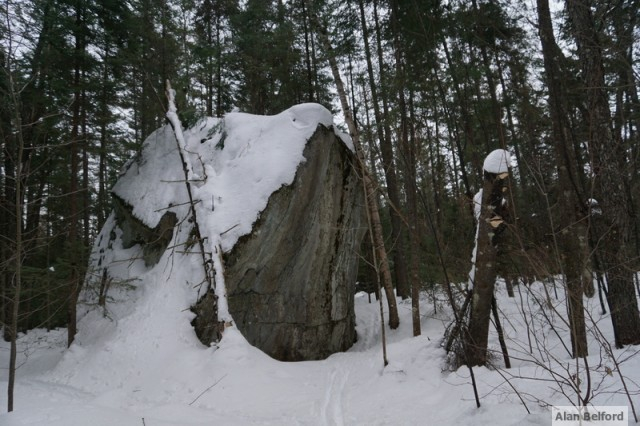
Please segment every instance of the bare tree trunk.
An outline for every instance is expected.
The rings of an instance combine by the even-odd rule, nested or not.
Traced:
[[[9,71],[8,75],[9,83],[8,87],[11,96],[15,114],[16,130],[15,139],[17,144],[16,148],[15,193],[14,205],[15,223],[15,237],[14,264],[15,270],[13,276],[13,296],[11,302],[11,313],[9,330],[10,340],[10,355],[8,385],[8,393],[7,408],[8,412],[13,411],[14,405],[14,393],[16,373],[17,349],[17,336],[19,313],[20,300],[22,288],[22,268],[23,246],[22,236],[23,216],[23,190],[22,186],[23,178],[23,155],[25,146],[23,136],[20,104],[14,86],[11,72]]]
[[[497,302],[495,296],[494,296],[491,303],[491,308],[494,319],[496,331],[497,331],[505,365],[506,368],[511,368],[510,357],[509,357],[503,330],[499,317],[497,306]]]
[[[87,249],[90,245],[91,235],[91,194],[89,188],[89,139],[87,129],[87,114],[86,91],[84,88],[81,93],[82,111],[81,115],[82,147],[82,209],[83,231],[83,248]],[[85,264],[86,260],[83,255],[80,260]],[[83,81],[85,79],[83,71]],[[85,253],[83,249],[83,254]]]
[[[385,176],[390,204],[389,211],[391,222],[391,239],[394,246],[393,250],[394,272],[397,292],[403,299],[407,297],[409,292],[408,288],[406,259],[404,244],[405,235],[403,231],[403,226],[399,211],[400,207],[400,198],[392,145],[390,135],[385,134],[384,125],[388,118],[381,113],[376,83],[374,77],[365,13],[363,0],[359,0],[360,14],[369,82],[376,123],[376,128],[380,145],[381,158]]]
[[[308,20],[308,14],[306,10],[306,6],[304,2],[302,4],[303,13],[302,15],[303,23],[302,21],[304,36],[305,66],[306,70],[308,97],[308,102],[314,102],[315,95],[314,94],[314,84],[315,80],[314,75],[312,68],[311,58],[310,39],[311,37],[309,29]]]
[[[213,108],[214,86],[214,81],[213,58],[209,54],[205,60],[206,75],[205,78],[205,95],[206,115],[212,117],[214,112]],[[212,13],[211,6],[208,6],[206,11],[203,25],[205,26],[205,35],[208,46],[216,46],[217,51],[221,49],[220,44],[214,44],[212,27],[214,24],[213,20],[215,19]]]
[[[205,239],[202,234],[197,215],[196,204],[191,186],[192,168],[186,149],[181,123],[178,117],[175,102],[175,91],[171,88],[170,81],[166,80],[166,92],[168,104],[166,116],[174,133],[177,147],[182,166],[185,186],[189,200],[190,222],[193,227],[193,234],[199,249],[206,286],[205,296],[201,297],[198,303],[205,303],[204,308],[211,313],[196,319],[194,327],[197,331],[201,326],[197,323],[201,318],[205,318],[209,321],[213,320],[214,327],[209,327],[210,334],[206,337],[213,339],[205,343],[217,342],[221,339],[225,328],[225,322],[230,319],[222,317],[220,310],[221,302],[219,297],[224,297],[223,302],[226,310],[226,294],[223,285],[217,285],[216,280],[217,271],[223,277],[222,261],[218,264],[213,256],[222,256],[219,244],[209,241],[209,251],[205,247]],[[203,337],[199,335],[201,342]]]
[[[367,167],[360,141],[359,131],[355,124],[353,116],[347,100],[346,92],[342,81],[334,52],[324,28],[320,26],[316,16],[311,11],[310,0],[304,0],[310,15],[310,19],[316,27],[320,40],[326,52],[330,65],[345,118],[356,151],[356,155],[363,179],[367,208],[370,215],[372,236],[373,236],[377,258],[389,308],[389,325],[393,330],[399,326],[399,318],[395,294],[393,289],[387,253],[385,248],[381,222],[377,202],[376,185]]]
[[[221,11],[218,6],[216,10],[215,25],[216,25],[215,34],[216,58],[215,82],[216,94],[216,106],[215,113],[216,117],[222,117],[223,113],[222,102],[223,95],[222,75],[222,52],[223,50],[221,42]],[[219,6],[219,1],[215,4]],[[210,83],[213,85],[213,82]],[[213,90],[213,87],[210,89]]]
[[[417,204],[417,165],[418,139],[415,130],[415,120],[413,100],[413,92],[410,92],[409,99],[409,107],[410,119],[408,123],[410,136],[407,142],[408,151],[405,158],[406,164],[406,183],[407,203],[410,234],[409,240],[410,244],[410,268],[411,283],[412,315],[413,335],[417,336],[421,335],[420,303],[420,295],[421,283],[419,271],[419,256],[421,228],[420,227]]]
[[[582,298],[583,291],[582,272],[586,265],[586,251],[587,231],[584,224],[584,203],[580,202],[582,191],[577,170],[577,163],[572,149],[573,143],[566,103],[567,95],[559,65],[561,52],[555,41],[548,0],[538,0],[539,33],[542,45],[547,85],[549,92],[549,106],[551,113],[554,145],[556,154],[561,201],[562,210],[550,215],[557,217],[557,223],[552,223],[552,229],[560,231],[553,236],[556,240],[555,247],[558,266],[565,278],[568,300],[568,309],[573,357],[587,356],[587,346],[583,303]],[[583,212],[581,218],[578,212]]]
[[[78,186],[79,170],[78,147],[82,115],[82,90],[81,86],[82,66],[82,57],[85,47],[82,27],[84,19],[83,5],[79,0],[76,5],[75,30],[75,42],[74,53],[75,57],[73,87],[74,87],[73,110],[70,139],[69,143],[70,157],[69,208],[68,248],[70,257],[70,267],[68,313],[68,337],[67,341],[68,347],[72,344],[77,331],[77,302],[80,290],[80,260],[77,255],[80,244],[78,228],[78,198],[79,190]]]
[[[397,0],[392,0],[391,5],[391,22],[397,85],[398,106],[400,118],[399,145],[402,153],[405,173],[405,190],[408,210],[409,242],[410,257],[409,264],[412,304],[412,315],[413,333],[415,337],[421,334],[419,307],[419,290],[420,286],[418,270],[418,260],[419,238],[417,219],[416,157],[415,148],[415,135],[409,136],[411,124],[409,120],[407,104],[405,93],[405,80],[404,55],[400,39],[398,19],[399,8]]]
[[[108,68],[107,64],[110,53],[109,44],[105,41],[104,52],[104,63],[102,66],[102,84],[100,98],[99,120],[100,130],[99,162],[98,173],[97,217],[97,228],[101,229],[106,220],[108,208],[107,193],[107,162],[108,158],[107,145],[107,137],[108,103],[107,94]]]
[[[17,337],[18,323],[20,299],[22,287],[22,278],[21,274],[22,270],[22,208],[23,210],[21,195],[22,190],[21,185],[22,166],[20,160],[17,164],[16,195],[15,205],[16,213],[16,229],[15,233],[16,237],[15,244],[15,269],[13,281],[13,285],[14,289],[13,294],[10,333],[11,344],[10,345],[10,356],[8,386],[8,412],[13,411],[17,353]],[[18,160],[22,159],[22,154],[24,146],[23,141],[18,141]]]

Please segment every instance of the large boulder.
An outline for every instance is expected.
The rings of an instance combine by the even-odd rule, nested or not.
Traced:
[[[222,119],[206,119],[185,132],[185,167],[190,168],[191,191],[207,256],[222,254],[227,303],[221,303],[221,319],[233,322],[249,342],[278,360],[305,360],[320,359],[350,347],[356,338],[353,298],[358,262],[358,250],[364,231],[363,189],[353,164],[355,157],[349,139],[334,129],[332,115],[317,104],[303,104],[270,118],[233,112]],[[113,190],[115,209],[96,241],[82,301],[90,308],[107,300],[127,301],[128,306],[134,306],[136,297],[147,297],[160,290],[159,281],[184,288],[186,309],[193,311],[192,324],[200,341],[208,346],[218,331],[218,320],[212,308],[217,297],[222,297],[220,281],[217,292],[206,289],[201,252],[194,240],[193,220],[182,167],[174,133],[168,125],[153,133],[144,143],[140,154],[128,164]],[[104,309],[114,319],[131,314],[130,309]]]

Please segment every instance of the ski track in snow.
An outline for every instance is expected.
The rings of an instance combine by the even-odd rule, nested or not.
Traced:
[[[322,406],[321,413],[322,424],[328,426],[345,426],[343,406],[343,402],[345,391],[345,386],[348,380],[349,372],[341,369],[333,369],[329,376],[328,383],[325,389],[324,400]]]

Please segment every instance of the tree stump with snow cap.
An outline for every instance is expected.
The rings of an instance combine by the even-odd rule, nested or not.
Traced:
[[[470,366],[477,365],[485,365],[487,361],[487,355],[488,335],[495,283],[497,276],[497,248],[498,236],[506,227],[504,218],[506,211],[504,204],[505,194],[508,188],[507,183],[509,172],[510,155],[507,151],[499,149],[494,151],[487,156],[483,165],[484,173],[484,182],[482,192],[474,200],[476,204],[476,216],[478,223],[474,264],[470,278],[472,289],[471,307],[468,328],[466,334],[466,361]]]

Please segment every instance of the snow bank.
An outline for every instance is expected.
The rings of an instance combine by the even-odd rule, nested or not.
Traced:
[[[584,391],[588,383],[583,367],[577,373],[561,339],[569,334],[559,315],[566,315],[564,294],[559,287],[559,298],[547,301],[541,282],[516,287],[517,298],[507,298],[504,284],[499,282],[496,294],[513,367],[509,369],[474,368],[483,407],[476,409],[468,369],[450,371],[446,368],[444,352],[440,345],[445,325],[452,319],[449,310],[439,305],[437,316],[433,310],[434,302],[424,294],[420,297],[423,335],[413,338],[411,324],[411,301],[398,300],[401,323],[399,330],[387,330],[389,366],[383,368],[380,341],[380,322],[377,303],[368,303],[364,292],[356,295],[358,341],[349,352],[336,354],[322,361],[287,363],[275,361],[248,344],[236,329],[228,330],[219,348],[205,348],[179,335],[171,321],[161,322],[167,337],[153,333],[136,333],[134,321],[118,324],[127,331],[119,335],[123,342],[103,335],[91,345],[79,345],[66,352],[61,365],[54,367],[64,351],[66,330],[36,330],[21,338],[19,346],[21,356],[16,393],[16,412],[0,415],[2,426],[35,425],[60,426],[112,425],[133,426],[146,426],[234,425],[459,425],[530,426],[551,424],[551,411],[547,404],[570,405],[576,396],[562,380],[578,374]],[[590,340],[591,380],[598,384],[593,401],[594,405],[628,405],[611,359],[599,350],[597,342]],[[631,391],[637,394],[640,380],[640,357],[634,355],[635,347],[614,351]],[[592,320],[612,339],[608,315],[600,316],[597,299],[584,299]],[[496,368],[502,368],[497,334],[491,329],[489,345]],[[556,310],[554,328],[560,335],[550,332],[547,320],[551,309]],[[0,341],[0,363],[8,362],[8,345]],[[514,389],[520,394],[532,414],[527,413]],[[0,370],[0,384],[6,384],[6,372]],[[168,290],[164,288],[157,297],[162,301]],[[0,393],[0,403],[5,403],[6,393]],[[443,303],[444,295],[439,294],[437,304]],[[102,359],[89,363],[89,359],[98,356]],[[549,355],[539,352],[547,348]],[[554,368],[552,376],[546,368]]]

